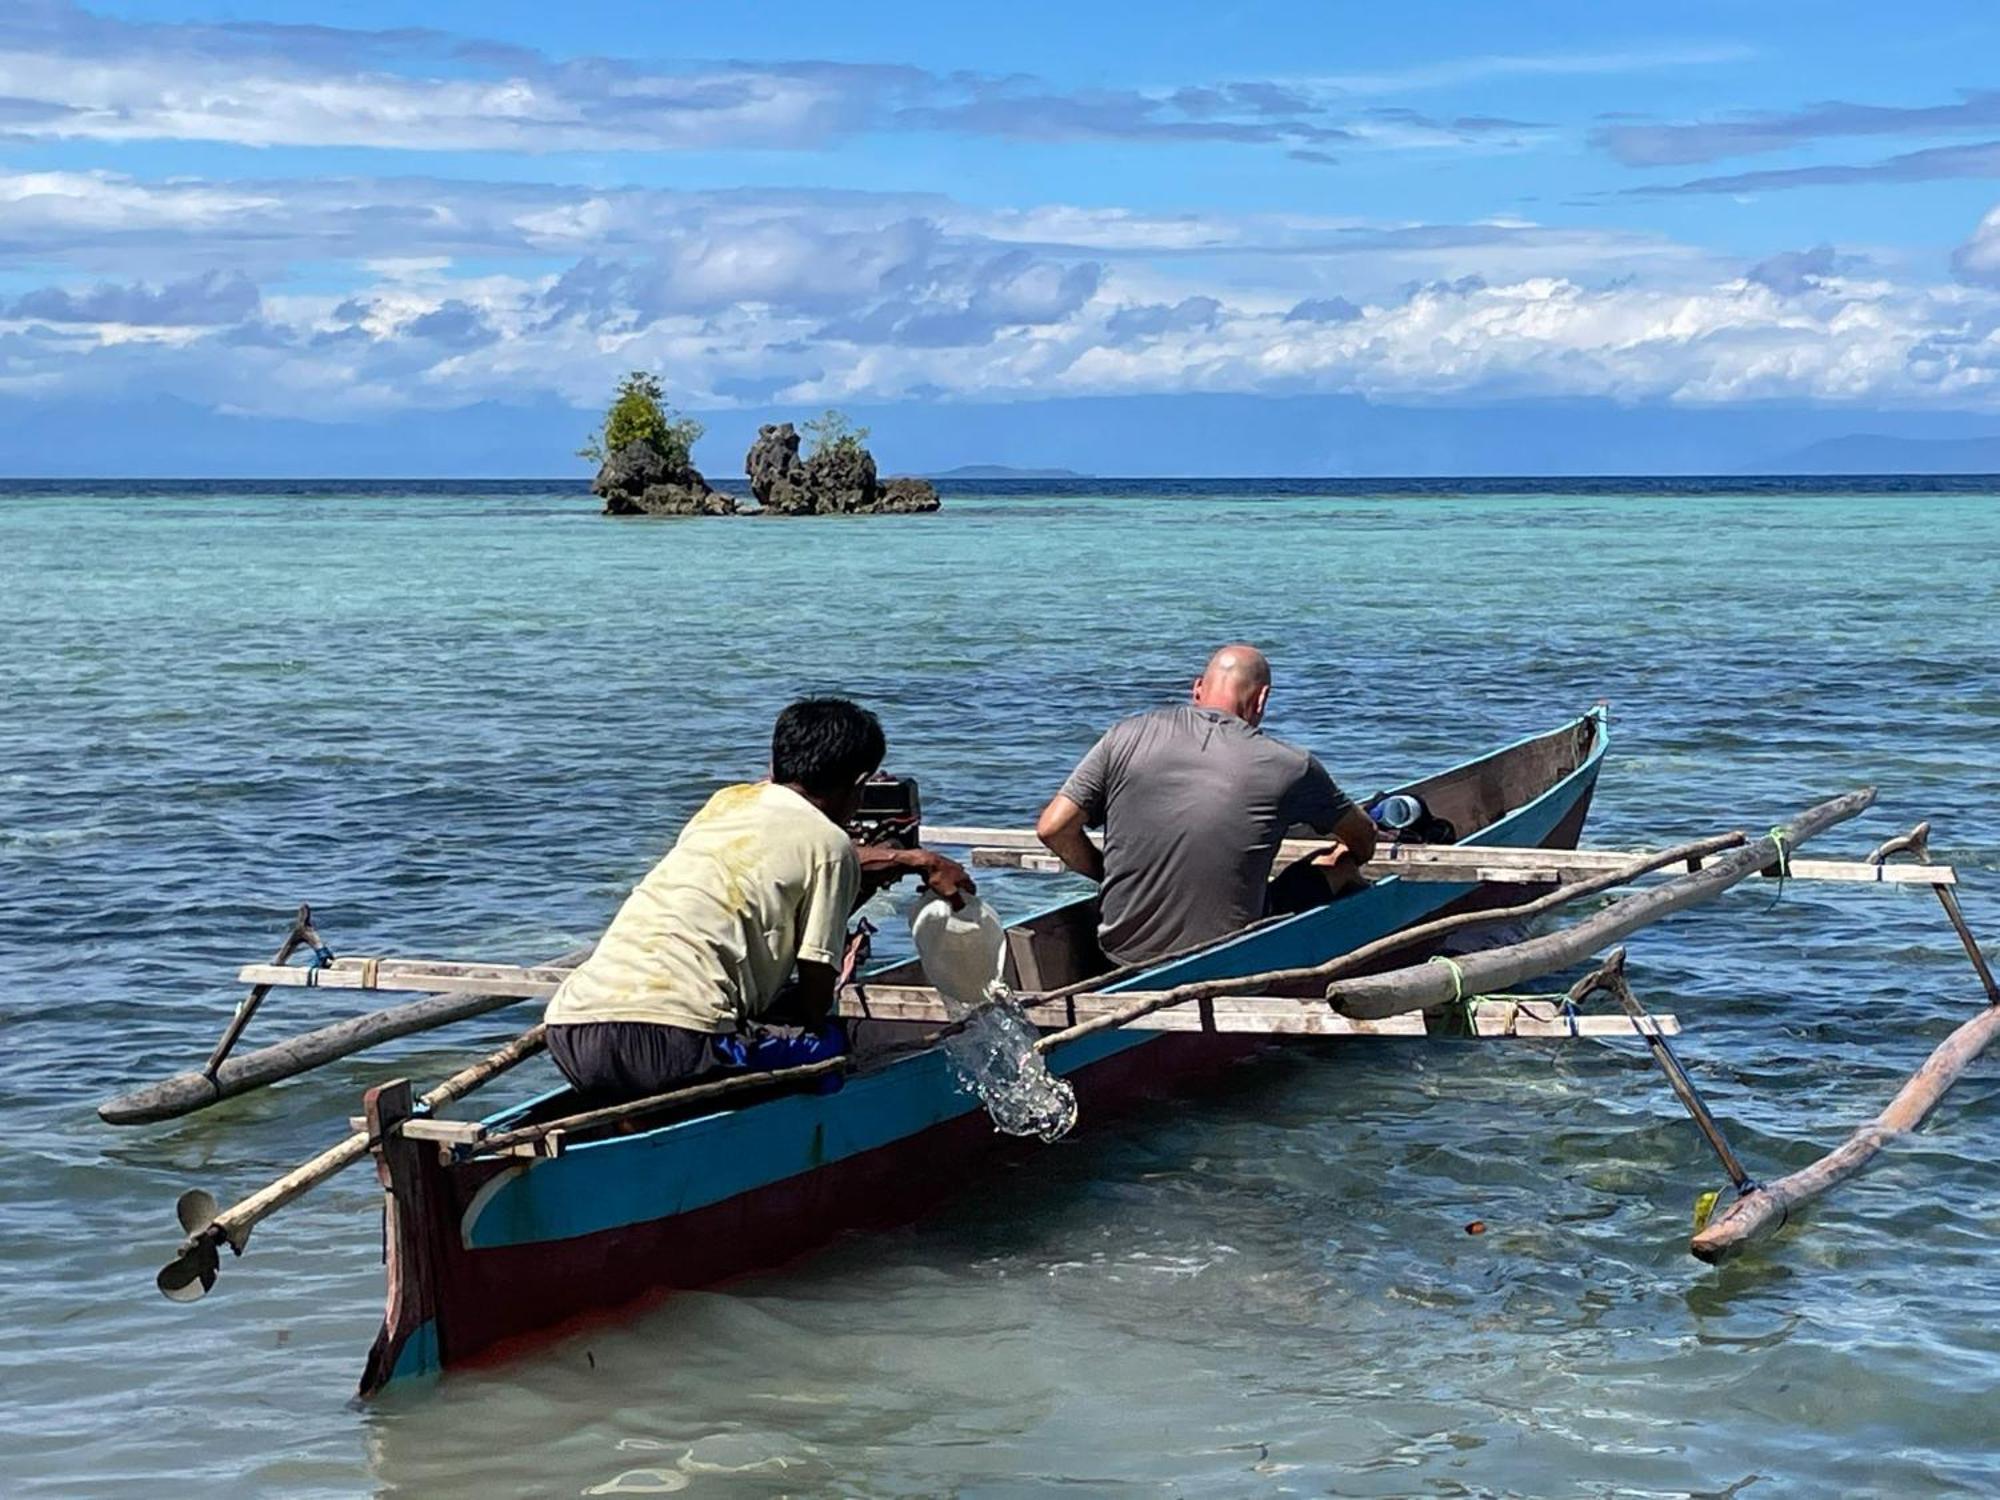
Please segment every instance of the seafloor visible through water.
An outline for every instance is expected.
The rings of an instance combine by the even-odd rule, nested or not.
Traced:
[[[1718,1271],[1687,1257],[1690,1205],[1720,1174],[1635,1044],[1285,1043],[1191,1101],[1080,1126],[930,1217],[371,1409],[348,1400],[381,1298],[376,1186],[357,1170],[265,1224],[204,1303],[176,1307],[152,1290],[188,1185],[232,1199],[340,1135],[364,1085],[393,1071],[428,1081],[518,1030],[531,1010],[499,1012],[168,1125],[114,1131],[93,1116],[99,1098],[201,1060],[230,1012],[235,965],[265,956],[303,898],[341,950],[536,959],[591,935],[710,789],[761,772],[771,715],[793,693],[837,689],[875,705],[934,818],[1022,824],[1113,717],[1181,693],[1209,645],[1242,635],[1267,645],[1278,670],[1269,728],[1313,746],[1355,791],[1425,770],[1611,699],[1615,731],[1589,838],[1614,845],[1766,826],[1828,793],[1876,782],[1880,807],[1815,850],[1848,855],[1929,816],[1978,930],[2000,942],[2000,503],[1980,491],[1842,494],[1769,482],[1734,493],[1439,493],[1417,499],[1250,484],[957,494],[931,519],[613,523],[555,487],[39,487],[0,498],[0,1322],[0,1489],[8,1495],[1129,1495],[1928,1496],[2000,1490],[2000,1059],[1977,1066],[1927,1129],[1762,1252]],[[1680,1050],[1756,1172],[1799,1166],[1876,1108],[1979,997],[1964,957],[1923,891],[1760,882],[1632,942],[1636,988],[1688,1027]],[[252,1026],[252,1043],[349,1008],[337,994],[277,993]],[[1068,888],[1028,874],[991,874],[982,889],[1009,916]]]

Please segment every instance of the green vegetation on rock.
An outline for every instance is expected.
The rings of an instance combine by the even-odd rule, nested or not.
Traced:
[[[806,456],[808,460],[824,455],[830,457],[860,455],[864,450],[863,445],[870,432],[868,427],[855,427],[844,413],[829,407],[820,418],[807,421],[802,425],[812,438],[812,447]]]
[[[690,464],[692,445],[704,434],[703,424],[676,411],[667,401],[659,379],[646,371],[632,371],[620,381],[600,431],[591,435],[577,456],[598,464],[634,442],[644,443],[662,455],[672,467],[681,468]]]

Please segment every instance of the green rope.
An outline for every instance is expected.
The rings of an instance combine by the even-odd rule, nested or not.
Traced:
[[[1769,836],[1776,847],[1781,882],[1789,872],[1789,861],[1786,851],[1787,829],[1782,825],[1776,825],[1769,830]]]
[[[1774,910],[1783,897],[1786,881],[1790,872],[1790,861],[1786,848],[1787,832],[1784,826],[1778,824],[1770,829],[1768,835],[1777,851],[1778,886],[1766,911]]]
[[[1461,966],[1449,956],[1437,955],[1427,961],[1445,966],[1452,976],[1453,988],[1451,1002],[1459,1008],[1466,1035],[1477,1036],[1476,1013],[1480,1005],[1489,1002],[1512,1003],[1518,1008],[1524,1004],[1545,1003],[1557,1006],[1560,1014],[1570,1022],[1571,1034],[1576,1035],[1577,1010],[1566,991],[1550,992],[1499,992],[1468,995],[1465,990],[1464,974]]]
[[[1443,955],[1435,955],[1428,962],[1443,965],[1450,971],[1453,983],[1452,1002],[1460,1007],[1461,1022],[1468,1035],[1477,1034],[1474,1019],[1476,1009],[1482,997],[1465,995],[1463,969],[1454,959]]]
[[[1462,1004],[1465,1000],[1464,975],[1461,966],[1452,958],[1442,955],[1436,955],[1427,962],[1444,965],[1450,973],[1453,981],[1453,1002]]]

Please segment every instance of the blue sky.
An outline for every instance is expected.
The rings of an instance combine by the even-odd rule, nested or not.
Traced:
[[[16,472],[140,469],[171,433],[177,470],[354,471],[557,473],[618,372],[646,366],[712,427],[701,462],[726,475],[757,418],[836,404],[874,414],[890,465],[1060,461],[1109,473],[1179,467],[1243,473],[1516,468],[1602,409],[1604,432],[1653,432],[1632,465],[1733,469],[1842,432],[2000,438],[2000,24],[1988,6],[1463,4],[939,5],[99,3],[12,0],[0,16],[0,467]],[[1246,398],[1287,413],[1291,442],[1241,418]],[[1581,467],[1619,466],[1617,444],[1579,442]],[[89,430],[106,433],[95,464],[62,445]]]

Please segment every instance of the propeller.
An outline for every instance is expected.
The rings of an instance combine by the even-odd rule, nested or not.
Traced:
[[[219,1266],[217,1243],[222,1237],[220,1232],[211,1232],[220,1207],[214,1195],[198,1187],[183,1193],[177,1201],[176,1210],[178,1219],[187,1236],[178,1255],[156,1275],[156,1284],[163,1295],[176,1302],[192,1302],[200,1299],[214,1286]]]

